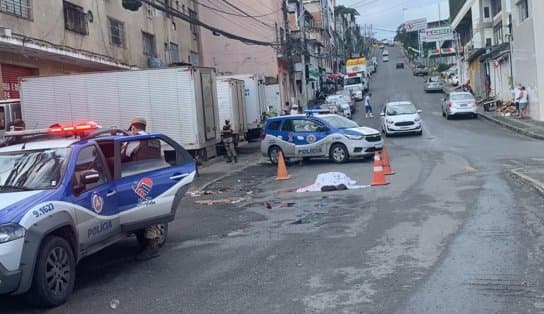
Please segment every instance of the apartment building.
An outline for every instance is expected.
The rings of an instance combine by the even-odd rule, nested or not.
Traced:
[[[510,21],[511,5],[510,0],[450,0],[451,26],[457,35],[462,53],[458,63],[462,83],[469,82],[476,95],[481,97],[494,96],[499,100],[511,100],[511,91],[513,80],[510,45],[511,40]]]
[[[196,64],[201,63],[200,54],[200,33],[199,28],[169,14],[145,5],[135,12],[124,9],[120,0],[0,0],[0,81],[2,81],[2,91],[0,98],[19,98],[18,83],[21,77],[32,75],[48,75],[70,73],[169,66],[182,62]],[[158,4],[168,6],[187,15],[198,17],[198,8],[193,0],[161,0]]]
[[[542,39],[542,35],[538,35],[540,31],[544,30],[544,20],[540,17],[544,16],[544,2],[539,0],[511,0],[512,12],[512,30],[513,44],[512,48],[513,58],[514,77],[516,82],[525,86],[528,91],[529,99],[529,104],[528,113],[531,118],[537,120],[544,121],[544,106],[540,100],[540,94],[544,93],[544,57],[544,42]]]

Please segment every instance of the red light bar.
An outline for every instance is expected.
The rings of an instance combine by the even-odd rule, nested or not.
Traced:
[[[54,134],[59,134],[68,135],[76,133],[79,131],[86,131],[93,130],[99,128],[99,127],[96,123],[91,121],[91,122],[82,123],[74,125],[64,126],[65,127],[56,125],[48,129],[49,133]]]

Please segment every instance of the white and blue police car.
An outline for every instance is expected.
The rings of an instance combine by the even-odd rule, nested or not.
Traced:
[[[15,131],[6,134],[11,139],[11,144],[0,148],[0,295],[30,293],[33,299],[46,306],[54,306],[64,303],[74,288],[77,261],[135,233],[138,239],[144,242],[143,231],[147,226],[157,224],[162,227],[161,244],[166,240],[167,224],[174,219],[180,201],[195,177],[196,165],[192,156],[173,140],[162,134],[138,135],[134,136],[106,130],[99,131],[92,122],[62,127],[58,126],[44,130]],[[123,155],[123,148],[132,146],[130,156]]]
[[[280,152],[287,158],[329,158],[335,162],[340,163],[346,162],[351,158],[372,156],[376,150],[381,150],[383,146],[383,140],[379,131],[372,128],[359,126],[356,122],[335,114],[321,114],[321,111],[308,110],[306,115],[293,115],[270,118],[266,121],[262,136],[261,153],[274,164],[278,162],[278,156]]]

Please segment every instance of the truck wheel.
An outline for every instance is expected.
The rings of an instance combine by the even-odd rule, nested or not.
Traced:
[[[166,242],[167,241],[168,231],[168,224],[166,223],[164,224],[158,224],[157,227],[159,228],[160,232],[158,243],[159,247],[162,248]],[[136,236],[139,244],[142,248],[146,246],[147,244],[148,239],[145,238],[144,233],[145,235],[145,230],[141,230],[136,233]]]
[[[273,146],[269,148],[268,153],[269,158],[272,164],[276,165],[278,163],[279,157],[280,152],[283,153],[280,147],[276,146]]]
[[[74,253],[70,245],[64,238],[57,236],[47,236],[44,240],[40,248],[36,262],[33,279],[33,282],[30,294],[33,300],[36,300],[39,305],[50,306],[57,306],[63,304],[72,292],[74,287],[76,273]]]
[[[342,163],[346,162],[349,158],[349,155],[347,149],[344,144],[336,143],[331,147],[330,152],[330,159],[337,163]]]

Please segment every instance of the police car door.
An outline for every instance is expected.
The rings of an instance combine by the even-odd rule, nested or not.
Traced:
[[[116,189],[111,177],[109,170],[105,164],[101,150],[95,144],[83,147],[73,153],[77,156],[73,169],[72,176],[70,183],[71,195],[68,201],[76,206],[77,231],[82,250],[87,248],[91,245],[119,232],[119,219],[116,215],[118,206]]]
[[[136,230],[158,220],[165,222],[173,219],[175,212],[172,205],[177,200],[187,191],[196,173],[196,165],[192,157],[179,145],[164,135],[146,135],[133,137],[130,141],[137,141],[138,148],[130,159],[121,158],[120,167],[118,174],[117,187],[119,194],[119,208],[121,212],[121,223],[124,230]],[[121,148],[126,143],[120,143]]]
[[[323,156],[327,155],[325,138],[328,134],[329,130],[319,121],[309,118],[298,118],[293,120],[294,134],[294,140],[296,147],[295,152],[296,156],[302,157]]]

